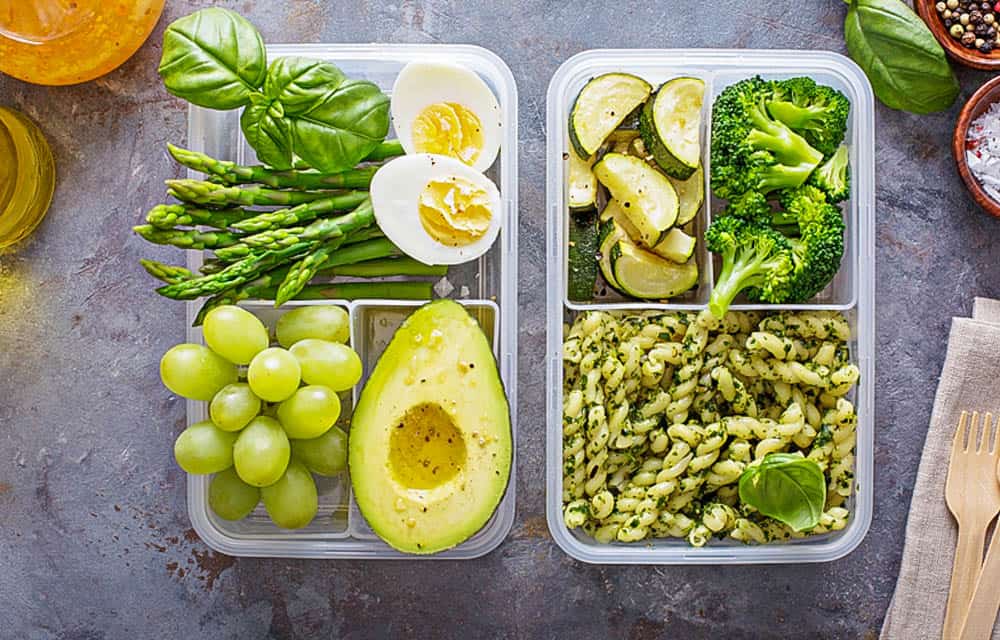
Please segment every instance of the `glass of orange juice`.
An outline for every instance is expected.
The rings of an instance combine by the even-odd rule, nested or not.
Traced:
[[[142,44],[152,31],[162,11],[165,0],[0,0],[0,72],[33,83],[47,85],[69,85],[87,81],[106,74],[126,61]]]

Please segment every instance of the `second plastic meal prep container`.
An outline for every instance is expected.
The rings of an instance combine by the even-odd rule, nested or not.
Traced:
[[[842,55],[825,51],[664,49],[660,50],[590,50],[570,58],[556,72],[549,86],[547,101],[547,282],[546,507],[549,529],[557,544],[569,555],[584,562],[639,564],[718,564],[832,561],[852,551],[866,535],[872,518],[874,401],[874,100],[871,86],[861,69]],[[702,548],[691,547],[685,539],[653,539],[635,543],[599,544],[580,529],[570,530],[564,524],[562,506],[562,430],[563,388],[562,348],[564,325],[584,310],[705,310],[714,280],[712,258],[700,236],[724,204],[709,190],[711,110],[715,97],[728,85],[757,74],[767,78],[784,78],[804,75],[842,91],[852,103],[846,138],[850,151],[851,197],[845,204],[845,250],[840,271],[829,287],[808,303],[789,305],[733,304],[732,310],[838,310],[846,315],[852,328],[851,353],[861,372],[860,382],[848,397],[855,404],[857,415],[855,494],[847,503],[851,517],[843,530],[781,543],[746,545],[731,539],[712,540]],[[699,237],[696,251],[701,277],[698,287],[670,303],[641,302],[611,293],[586,304],[568,301],[566,243],[568,221],[567,192],[565,174],[570,146],[567,129],[569,112],[578,92],[591,77],[610,72],[625,72],[640,76],[656,86],[671,78],[686,76],[703,79],[706,85],[702,129],[705,203],[694,224]]]
[[[487,175],[495,181],[501,193],[502,228],[497,242],[480,260],[450,268],[446,282],[437,287],[438,295],[458,299],[479,322],[492,345],[509,401],[511,419],[516,437],[517,262],[517,91],[511,71],[501,59],[483,48],[460,45],[279,45],[267,47],[269,60],[279,56],[302,56],[334,62],[348,77],[372,80],[388,94],[399,71],[411,61],[432,61],[458,63],[476,72],[490,87],[499,101],[504,129],[499,159]],[[207,505],[209,476],[188,475],[187,507],[195,531],[208,546],[227,555],[302,558],[408,559],[436,558],[467,559],[479,557],[498,547],[512,527],[515,510],[515,475],[513,465],[507,493],[489,522],[469,540],[448,551],[429,556],[408,555],[395,551],[372,533],[353,500],[347,472],[335,478],[316,477],[319,494],[319,513],[309,526],[296,531],[282,530],[272,523],[261,505],[244,520],[232,522],[218,518]],[[281,313],[305,304],[335,304],[348,310],[351,321],[351,343],[365,365],[362,381],[344,400],[343,418],[349,416],[363,384],[396,329],[421,301],[381,300],[338,301],[288,302],[278,311],[272,303],[248,301],[242,304],[272,329]],[[254,163],[255,155],[241,134],[238,111],[214,111],[192,106],[189,111],[188,148],[242,163]],[[191,301],[187,306],[188,342],[203,342],[200,328],[190,327],[200,303]],[[206,402],[187,401],[188,423],[207,419]],[[197,268],[203,259],[198,252],[189,252],[189,267]]]

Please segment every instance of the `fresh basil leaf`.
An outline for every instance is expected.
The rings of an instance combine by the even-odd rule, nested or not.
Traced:
[[[293,164],[290,131],[281,104],[277,102],[259,101],[255,100],[242,111],[240,121],[241,127],[248,142],[254,149],[260,161],[276,169],[291,169]]]
[[[199,106],[221,110],[237,108],[249,103],[251,94],[258,91],[266,76],[266,53],[261,35],[251,23],[233,11],[213,7],[197,11],[170,24],[165,33],[159,72],[169,92]]]
[[[299,58],[282,58],[272,62],[265,85],[265,96],[282,104],[291,135],[293,153],[311,166],[323,172],[336,172],[348,170],[364,159],[387,135],[389,127],[389,98],[372,82],[361,80],[348,80],[336,66],[330,63]]]
[[[768,454],[760,464],[748,468],[741,474],[738,486],[740,501],[755,508],[761,513],[787,524],[795,531],[803,531],[816,527],[822,514],[826,499],[826,482],[822,471],[816,462],[795,454]]]
[[[845,40],[851,56],[865,72],[871,82],[875,95],[888,107],[919,114],[924,114],[944,110],[951,106],[959,92],[959,86],[942,48],[922,20],[901,0],[849,0],[850,7],[845,20]]]

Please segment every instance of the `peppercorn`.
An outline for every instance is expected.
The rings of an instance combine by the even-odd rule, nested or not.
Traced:
[[[982,17],[983,17],[981,12],[977,10],[974,10],[969,13],[969,22],[974,25],[978,24],[982,21]]]
[[[938,2],[936,5],[936,10],[940,13],[946,10],[947,6],[945,2]]]
[[[962,44],[966,46],[966,47],[970,47],[974,45],[976,38],[975,34],[971,32],[967,32],[962,35],[961,40]]]
[[[991,8],[990,3],[986,1],[982,1],[984,2],[981,2],[980,7],[983,11],[989,11]]]
[[[965,32],[963,27],[959,24],[955,24],[950,27],[949,33],[955,38],[958,39],[962,37]]]
[[[976,25],[973,32],[978,36],[984,35],[987,28],[985,24],[981,23]]]
[[[979,47],[980,52],[987,54],[992,53],[994,46],[993,42],[988,41],[983,43],[983,45]]]
[[[970,21],[970,17],[968,13],[964,13],[960,14],[959,20],[962,25],[968,25]]]
[[[974,26],[970,24],[964,26],[965,31],[970,32],[970,33],[974,31]]]
[[[953,10],[957,8],[958,8],[959,4],[958,0],[946,0],[946,4],[947,8]],[[997,3],[1000,4],[1000,2]]]
[[[993,24],[995,21],[995,14],[991,13],[986,13],[983,17],[984,22],[988,24]]]
[[[996,28],[991,26],[987,28],[986,35],[989,38],[993,38],[996,36],[997,32]]]

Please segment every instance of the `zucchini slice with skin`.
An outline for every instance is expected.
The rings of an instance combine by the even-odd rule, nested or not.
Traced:
[[[638,232],[640,241],[647,246],[656,246],[675,223],[679,209],[677,193],[667,177],[639,158],[617,153],[608,153],[594,166],[594,174],[601,183],[609,189],[613,198],[619,201],[626,216]]]
[[[614,219],[602,219],[599,234],[599,251],[598,262],[601,274],[607,283],[613,288],[620,291],[620,287],[615,279],[611,261],[611,254],[614,247],[621,238],[626,237],[625,233]]]
[[[696,239],[679,228],[674,226],[656,246],[649,248],[641,247],[664,258],[680,263],[686,262],[693,254],[696,244]],[[630,239],[641,246],[641,242],[638,237],[638,232],[628,219],[619,202],[612,198],[601,212],[601,222],[613,218]]]
[[[665,299],[675,297],[693,288],[698,283],[698,266],[693,258],[682,264],[675,263],[643,250],[626,238],[621,238],[612,248],[610,258],[615,280],[622,291],[631,296],[643,299]]]
[[[687,180],[681,180],[667,176],[674,187],[679,200],[679,210],[675,226],[681,226],[686,224],[695,218],[700,209],[704,199],[705,188],[703,166],[699,164],[692,175]]]
[[[594,158],[582,159],[574,153],[569,153],[567,171],[568,177],[568,206],[572,212],[583,212],[596,210],[597,190],[597,180],[592,171]]]
[[[590,158],[608,137],[633,111],[647,100],[652,92],[652,87],[648,82],[634,75],[623,73],[608,73],[591,79],[580,91],[570,111],[569,120],[569,135],[572,146],[581,158]]]
[[[671,79],[663,84],[645,105],[640,118],[640,131],[646,148],[653,156],[660,167],[669,175],[682,180],[689,178],[695,171],[700,161],[701,151],[700,137],[702,108],[704,99],[705,87],[703,80],[687,77]]]
[[[589,211],[569,216],[568,273],[568,299],[575,301],[592,301],[598,266],[598,233],[596,208]]]

